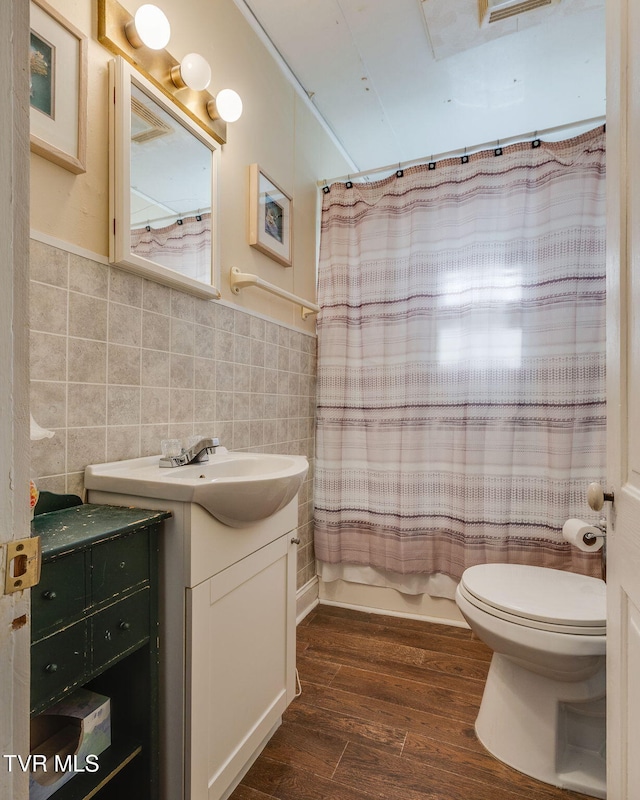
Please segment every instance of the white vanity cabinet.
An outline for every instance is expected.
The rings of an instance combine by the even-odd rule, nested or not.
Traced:
[[[170,510],[173,516],[165,522],[160,549],[161,590],[160,595],[161,640],[160,645],[161,709],[161,800],[223,800],[228,797],[280,723],[281,715],[295,694],[295,607],[297,495],[286,507],[267,518],[238,529],[224,525],[197,504],[92,490],[88,491],[90,502]]]
[[[294,693],[295,655],[293,622],[295,628],[295,547],[288,533],[272,542],[195,587],[187,590],[188,630],[193,631],[187,648],[191,656],[188,671],[187,699],[190,707],[192,735],[189,754],[187,798],[221,798],[272,733]],[[202,792],[201,787],[208,787],[208,794]]]

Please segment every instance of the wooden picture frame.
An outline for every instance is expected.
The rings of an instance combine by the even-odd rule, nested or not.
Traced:
[[[64,18],[44,0],[30,0],[30,146],[32,151],[75,174],[84,173],[86,169],[87,84],[87,37]]]
[[[291,196],[282,189],[256,164],[251,164],[249,178],[249,244],[287,268],[292,266],[292,230],[293,202]]]

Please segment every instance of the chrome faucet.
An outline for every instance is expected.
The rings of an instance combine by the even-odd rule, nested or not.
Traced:
[[[194,463],[200,463],[208,461],[209,454],[215,454],[216,450],[220,445],[219,439],[217,438],[204,438],[199,441],[187,449],[183,448],[181,454],[174,456],[160,457],[159,464],[160,467],[175,467],[182,466]]]

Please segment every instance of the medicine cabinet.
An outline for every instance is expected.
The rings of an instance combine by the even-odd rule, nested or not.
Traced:
[[[120,57],[110,62],[110,252],[110,262],[150,279],[210,299],[220,298],[219,283],[217,213],[217,169],[220,146],[155,84]]]

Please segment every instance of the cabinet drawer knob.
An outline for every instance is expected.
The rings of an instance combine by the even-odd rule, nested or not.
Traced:
[[[58,665],[55,663],[49,663],[44,667],[44,671],[48,673],[54,673],[58,670]]]
[[[121,561],[119,564],[119,568],[122,569],[124,569],[126,567],[126,563],[125,561]]]
[[[42,597],[43,599],[52,601],[56,599],[57,596],[55,591],[51,590],[47,590],[42,592]]]
[[[300,544],[300,538],[295,537],[291,539],[291,543],[296,545]]]
[[[129,622],[123,621],[122,620],[119,624],[119,629],[125,631],[129,630],[131,626]]]

